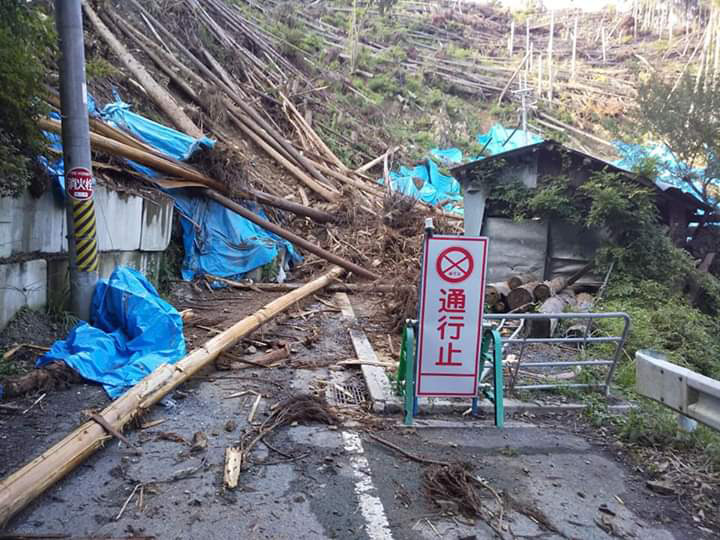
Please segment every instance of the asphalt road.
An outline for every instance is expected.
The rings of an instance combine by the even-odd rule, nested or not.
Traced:
[[[294,425],[278,429],[267,438],[269,445],[258,444],[236,491],[223,489],[224,448],[238,443],[255,396],[228,397],[248,389],[264,395],[256,417],[261,420],[282,394],[308,392],[352,372],[311,365],[313,361],[353,357],[346,330],[329,316],[319,328],[319,340],[309,349],[299,352],[293,360],[307,368],[255,369],[208,373],[183,386],[168,407],[156,406],[141,421],[162,424],[128,431],[134,450],[114,439],[10,522],[4,534],[59,535],[93,538],[151,536],[161,539],[356,539],[383,540],[496,538],[499,508],[490,491],[483,490],[483,505],[496,516],[482,521],[465,519],[450,502],[430,499],[421,483],[426,465],[413,461],[367,436],[368,428],[414,455],[439,460],[473,463],[476,474],[505,497],[501,528],[504,538],[570,538],[587,539],[634,538],[655,540],[705,538],[678,508],[677,498],[657,496],[645,488],[643,479],[602,448],[560,428],[512,422],[500,431],[487,421],[431,416],[420,418],[413,430],[398,426],[401,417],[372,418],[356,409],[343,426]],[[54,414],[48,409],[32,413],[37,421],[47,418],[51,424],[35,432],[33,456],[76,426],[79,415]],[[208,446],[191,452],[189,442],[198,431],[207,436]],[[80,386],[49,395],[50,405],[65,392],[78,393]],[[237,427],[228,431],[228,420],[236,421]]]

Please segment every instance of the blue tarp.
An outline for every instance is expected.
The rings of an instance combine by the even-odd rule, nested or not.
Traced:
[[[197,274],[211,274],[223,277],[239,277],[274,260],[282,249],[287,253],[286,261],[291,264],[299,262],[301,258],[292,244],[263,229],[221,205],[200,196],[194,196],[186,189],[167,190],[174,199],[184,233],[185,257],[182,270],[182,279],[191,280]],[[115,94],[116,101],[99,110],[91,96],[88,101],[88,109],[90,114],[117,128],[128,132],[171,158],[186,162],[199,148],[213,148],[215,142],[207,138],[197,139],[132,112],[129,105],[125,103]],[[59,193],[64,194],[64,175],[62,158],[52,162],[43,158],[42,163],[55,178]],[[60,135],[45,132],[46,137],[54,150],[63,152]],[[157,177],[156,171],[135,162],[128,161],[129,165],[146,176]],[[248,207],[253,211],[267,219],[260,207]],[[52,117],[60,121],[58,113],[52,113]]]
[[[619,141],[612,142],[622,157],[613,164],[628,171],[632,171],[645,160],[652,159],[657,166],[658,175],[655,181],[662,190],[670,186],[675,187],[697,198],[697,193],[682,179],[690,173],[698,179],[702,179],[706,177],[707,170],[698,168],[691,168],[686,164],[678,161],[665,144],[651,144],[647,146]],[[720,178],[715,180],[720,183]],[[699,185],[697,189],[703,189]]]
[[[525,142],[525,132],[520,129],[515,131],[507,129],[500,124],[494,124],[486,134],[479,134],[476,138],[477,143],[485,148],[485,152],[489,155],[494,155],[526,146],[542,142],[542,137],[528,131],[527,134],[527,145]],[[483,159],[482,155],[474,159]]]
[[[290,243],[258,226],[209,198],[192,196],[182,190],[173,190],[172,194],[175,199],[175,205],[181,216],[185,256],[182,269],[182,278],[189,281],[198,272],[224,277],[243,274],[275,260],[281,249],[285,249],[290,263],[294,264],[302,260]],[[268,219],[260,207],[250,208],[263,218]]]
[[[452,177],[441,173],[438,164],[449,167],[461,164],[465,160],[462,152],[459,148],[437,149],[430,150],[429,158],[422,163],[413,167],[401,166],[398,171],[389,172],[391,189],[433,205],[446,202],[442,208],[446,211],[462,215],[464,211],[461,204],[462,198],[461,185]],[[488,132],[477,136],[477,143],[486,147],[484,151],[491,155],[525,146],[524,132],[520,129],[513,133],[499,124],[495,124]],[[528,145],[542,142],[543,138],[528,132]],[[482,160],[484,156],[468,156],[467,161]],[[379,183],[383,184],[383,179],[379,179]]]
[[[181,316],[175,308],[160,298],[156,290],[140,272],[129,268],[117,267],[108,280],[99,280],[94,293],[91,308],[91,324],[81,323],[72,330],[66,339],[55,342],[50,351],[38,359],[36,367],[40,367],[54,361],[62,361],[85,378],[102,384],[110,397],[114,399],[164,363],[174,363],[185,355],[186,350],[183,334],[183,324]]]

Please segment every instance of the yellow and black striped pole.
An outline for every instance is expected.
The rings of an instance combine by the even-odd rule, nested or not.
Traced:
[[[56,19],[60,44],[60,86],[63,153],[65,172],[70,288],[70,310],[79,318],[86,321],[90,320],[90,308],[98,276],[98,250],[94,201],[94,181],[91,169],[87,90],[86,85],[83,25],[81,0],[55,0]]]
[[[99,261],[96,228],[96,221],[94,203],[94,199],[87,200],[72,200],[73,226],[73,234],[75,246],[75,260],[78,270],[82,272],[97,272]]]

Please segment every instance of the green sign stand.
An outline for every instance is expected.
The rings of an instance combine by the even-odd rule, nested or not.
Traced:
[[[504,424],[504,406],[502,354],[502,339],[497,329],[485,328],[483,334],[481,349],[481,362],[479,374],[483,372],[485,365],[490,364],[492,373],[492,384],[481,389],[482,395],[494,404],[494,422],[496,427],[503,428]],[[404,404],[404,425],[412,426],[414,417],[417,413],[418,406],[415,391],[416,334],[415,329],[416,321],[407,321],[403,333],[403,338],[399,364],[397,373],[396,386],[397,393],[402,395]],[[478,397],[472,400],[472,415],[478,415]]]

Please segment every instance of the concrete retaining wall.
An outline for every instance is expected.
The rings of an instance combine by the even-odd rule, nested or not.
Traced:
[[[1,330],[21,307],[42,308],[49,303],[60,306],[66,302],[68,288],[67,231],[64,205],[49,191],[37,199],[26,193],[17,198],[0,198],[0,328]],[[123,265],[136,268],[152,278],[158,276],[161,254],[169,245],[172,226],[173,199],[154,191],[151,198],[115,191],[100,185],[95,188],[98,240],[100,252],[100,277],[108,277],[116,266]]]

